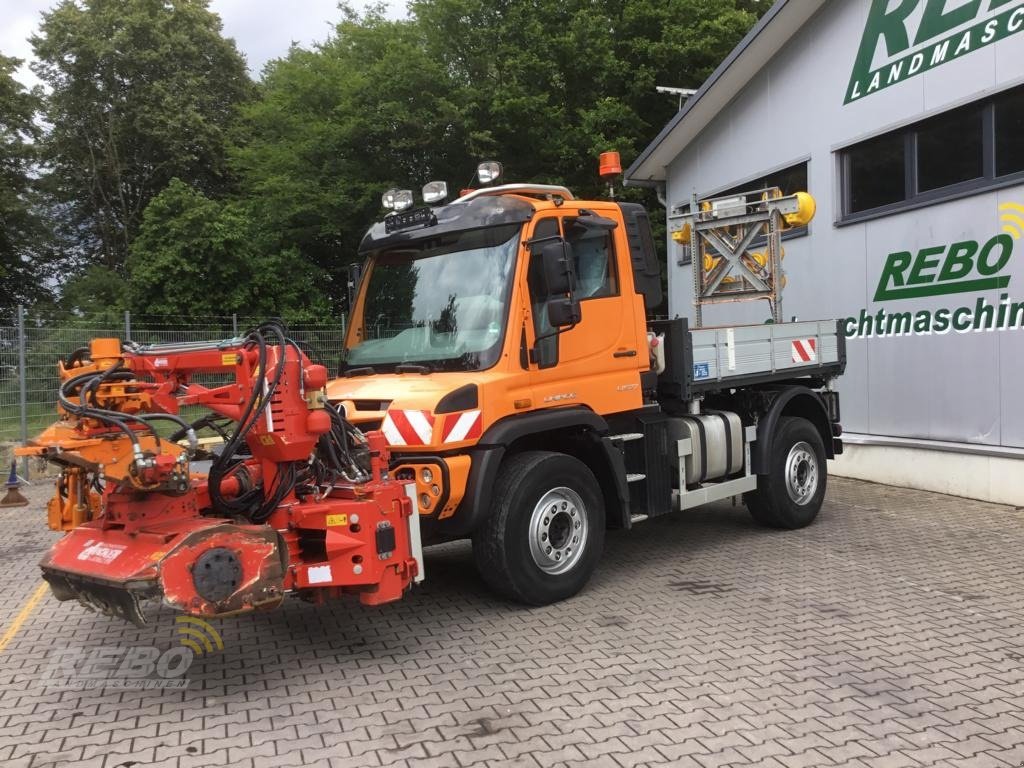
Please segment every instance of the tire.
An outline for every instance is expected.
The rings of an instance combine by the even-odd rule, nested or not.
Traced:
[[[552,452],[528,451],[511,456],[501,465],[493,493],[494,507],[473,536],[473,552],[478,571],[491,590],[503,597],[529,605],[547,605],[573,596],[585,586],[596,566],[603,547],[605,527],[604,505],[598,482],[587,466],[571,456]]]
[[[797,417],[780,417],[773,441],[768,474],[759,476],[759,489],[744,495],[744,501],[755,522],[763,526],[793,530],[810,525],[818,515],[825,495],[827,482],[827,467],[824,446],[820,434],[809,420]]]

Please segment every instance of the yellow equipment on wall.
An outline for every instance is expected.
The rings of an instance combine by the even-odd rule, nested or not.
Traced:
[[[689,205],[676,206],[669,215],[671,236],[676,243],[689,246],[693,263],[695,326],[702,326],[702,305],[723,302],[766,299],[769,303],[773,321],[782,322],[781,293],[787,282],[781,264],[784,252],[781,246],[781,233],[787,229],[806,226],[814,217],[816,205],[812,196],[804,191],[786,196],[776,187],[702,200],[693,197]]]

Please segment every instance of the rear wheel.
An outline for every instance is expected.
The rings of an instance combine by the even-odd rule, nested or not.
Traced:
[[[588,467],[573,457],[552,452],[530,451],[514,455],[505,462],[500,471],[493,495],[495,502],[493,510],[473,538],[474,557],[481,576],[491,589],[502,596],[530,605],[545,605],[573,596],[585,585],[595,568],[603,546],[604,532],[604,509],[598,483]]]
[[[802,528],[813,522],[820,510],[825,495],[827,480],[827,467],[824,447],[820,434],[810,421],[797,417],[781,417],[778,423],[773,441],[768,474],[759,476],[759,489],[744,495],[744,500],[754,520],[761,525],[786,529]]]

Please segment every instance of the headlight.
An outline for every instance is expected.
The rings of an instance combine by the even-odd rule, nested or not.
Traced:
[[[483,184],[489,184],[497,180],[502,174],[502,167],[501,163],[494,161],[486,161],[478,165],[477,170],[477,174],[479,181]]]
[[[442,202],[448,195],[447,183],[443,181],[432,181],[422,187],[422,196],[425,203],[432,204]]]

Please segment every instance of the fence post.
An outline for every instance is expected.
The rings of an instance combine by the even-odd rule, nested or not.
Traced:
[[[233,331],[232,332],[234,337],[238,337],[238,320],[237,313],[232,313],[232,327]]]
[[[19,360],[19,392],[20,414],[20,433],[22,445],[27,443],[28,435],[27,412],[27,380],[26,361],[25,310],[24,306],[19,304],[17,310],[17,325]],[[22,457],[22,475],[27,481],[29,473],[29,466],[28,457]]]
[[[131,319],[129,310],[125,310],[124,313],[125,341],[130,343],[131,339]]]

